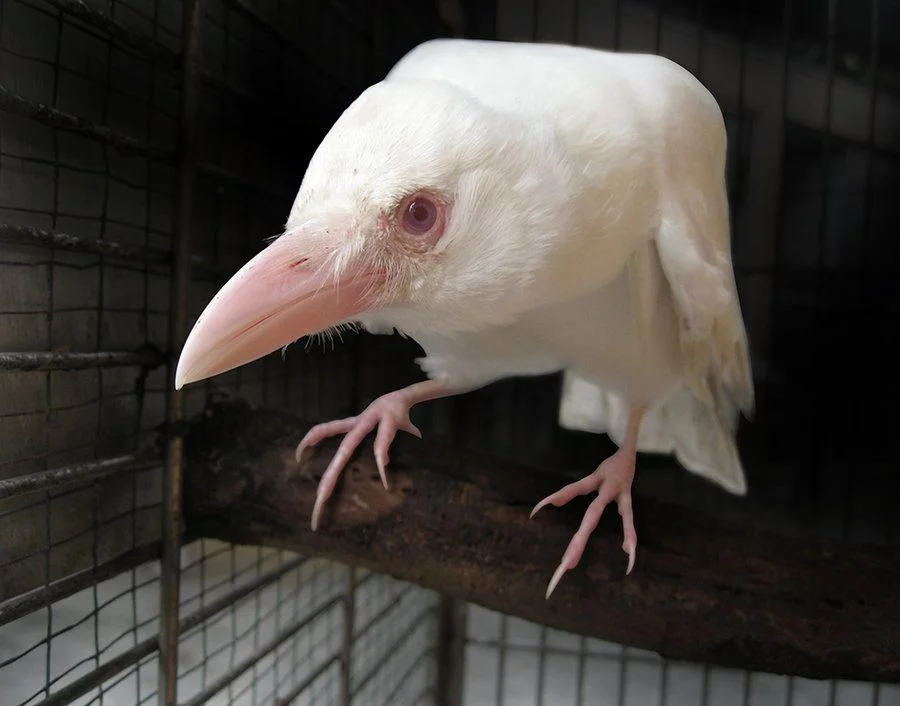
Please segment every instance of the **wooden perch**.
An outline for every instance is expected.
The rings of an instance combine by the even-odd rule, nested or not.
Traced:
[[[588,498],[562,509],[546,508],[533,521],[527,518],[532,505],[567,480],[562,477],[400,435],[392,448],[389,493],[381,486],[369,445],[365,445],[346,472],[316,534],[308,528],[317,483],[337,444],[335,440],[307,453],[299,467],[294,460],[294,448],[309,425],[289,413],[258,409],[229,401],[214,403],[191,423],[186,442],[184,509],[188,534],[248,544],[285,548],[358,564],[474,603],[557,628],[658,652],[665,657],[814,678],[839,678],[900,682],[900,551],[889,549],[790,539],[752,529],[724,526],[694,512],[637,498],[639,545],[635,572],[626,578],[618,515],[609,511],[592,538],[579,568],[568,573],[549,602],[544,599],[544,589],[580,519]]]

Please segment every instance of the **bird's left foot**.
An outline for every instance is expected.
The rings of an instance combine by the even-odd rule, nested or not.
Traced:
[[[635,454],[623,448],[605,460],[592,474],[566,486],[539,502],[532,511],[530,517],[534,516],[540,509],[549,504],[560,507],[576,497],[597,491],[598,495],[585,512],[581,525],[571,540],[556,571],[551,579],[546,592],[546,598],[550,597],[565,572],[576,567],[582,556],[590,536],[596,527],[607,505],[615,499],[622,520],[624,537],[623,549],[628,555],[628,564],[626,574],[630,573],[634,565],[637,545],[637,538],[633,520],[631,488],[635,470]]]

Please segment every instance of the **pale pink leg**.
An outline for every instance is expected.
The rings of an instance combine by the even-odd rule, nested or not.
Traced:
[[[411,407],[420,402],[456,394],[441,381],[428,380],[379,397],[357,416],[315,425],[304,437],[296,449],[296,458],[299,463],[304,450],[338,434],[346,434],[319,483],[311,521],[311,529],[315,532],[323,506],[331,496],[344,468],[359,445],[371,431],[377,429],[374,445],[374,454],[383,485],[388,490],[386,471],[389,448],[397,432],[402,430],[421,438],[421,431],[410,422],[409,415]]]
[[[595,529],[607,505],[615,499],[622,521],[624,538],[623,549],[629,556],[626,574],[630,574],[635,562],[637,542],[633,519],[631,488],[635,470],[637,437],[643,410],[630,415],[625,439],[620,449],[606,460],[591,474],[580,480],[566,486],[539,502],[532,511],[531,517],[549,503],[559,508],[576,497],[596,491],[598,495],[585,512],[580,527],[572,538],[547,588],[546,599],[552,594],[565,572],[574,568],[580,561],[590,536]]]

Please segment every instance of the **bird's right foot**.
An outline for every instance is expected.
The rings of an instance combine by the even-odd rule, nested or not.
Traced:
[[[298,464],[304,450],[315,445],[328,438],[340,434],[345,434],[344,438],[322,477],[319,483],[311,521],[311,530],[316,531],[323,507],[331,496],[344,468],[360,444],[368,434],[377,428],[374,449],[375,460],[385,489],[389,488],[386,473],[389,448],[397,432],[402,430],[421,438],[421,431],[410,421],[409,414],[412,405],[405,390],[398,390],[375,399],[360,415],[319,424],[311,428],[301,441],[296,450]]]

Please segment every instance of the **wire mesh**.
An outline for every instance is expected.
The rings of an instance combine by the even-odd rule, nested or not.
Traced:
[[[586,704],[601,706],[717,706],[721,704],[808,706],[893,706],[900,703],[900,686],[847,681],[817,681],[788,676],[744,671],[662,659],[657,654],[554,630],[471,605],[468,610],[465,683],[463,703],[467,706],[550,706],[579,706]]]
[[[160,569],[158,565],[162,474],[158,461],[145,453],[149,434],[164,418],[169,372],[158,365],[170,318],[180,109],[182,3],[176,0],[13,0],[0,6],[0,281],[0,344],[4,393],[0,407],[0,482],[4,490],[0,514],[0,678],[7,703],[156,703],[159,699]],[[408,48],[441,27],[433,7],[413,10],[414,32],[375,36],[405,11],[388,3],[205,1],[202,94],[199,101],[196,188],[191,223],[194,245],[189,317],[194,317],[226,277],[280,230],[308,157],[326,129],[351,99]],[[204,540],[184,549],[179,595],[178,696],[180,704],[334,703],[364,663],[366,695],[388,703],[421,703],[429,695],[434,596],[379,576],[363,575],[349,593],[345,567],[278,551],[221,545]],[[223,386],[257,403],[299,406],[310,416],[333,414],[367,393],[355,385],[354,342],[347,341],[332,355],[312,354],[285,364],[268,359],[187,393],[187,413],[200,411],[208,393]],[[364,650],[350,651],[342,642],[348,617],[393,590],[412,612],[383,615],[394,630]],[[371,656],[370,649],[393,649],[383,666]]]

